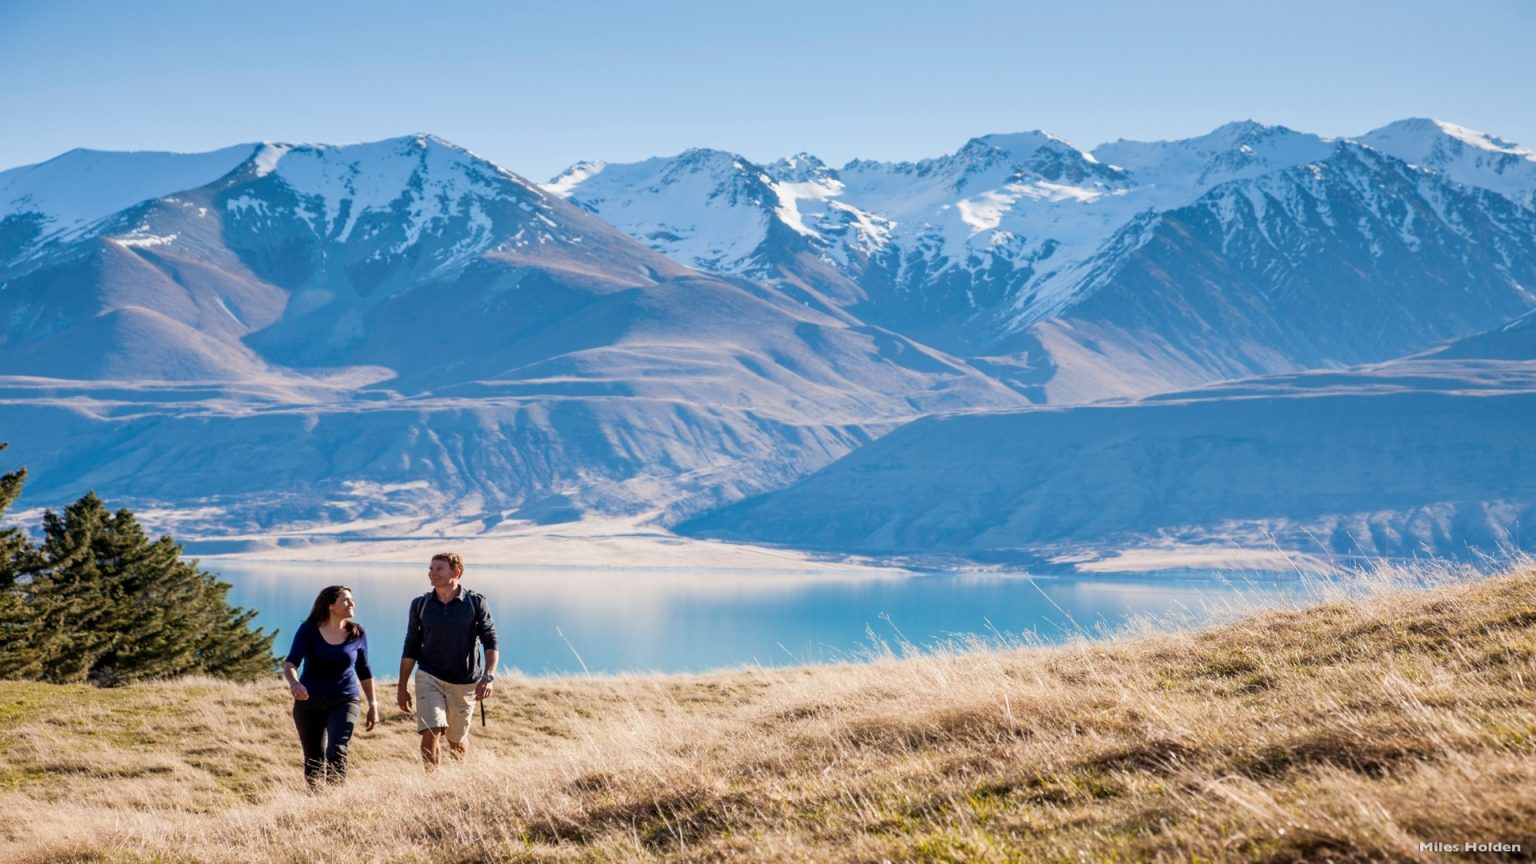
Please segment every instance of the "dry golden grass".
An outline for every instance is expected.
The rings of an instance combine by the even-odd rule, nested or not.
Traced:
[[[1396,591],[1294,611],[1262,613],[1216,628],[1065,647],[971,652],[831,667],[746,670],[705,676],[506,680],[467,761],[425,777],[416,763],[414,724],[391,711],[381,728],[356,740],[350,785],[316,797],[304,795],[284,687],[194,680],[111,691],[7,682],[0,708],[9,729],[0,776],[0,858],[11,861],[530,861],[1257,861],[1508,860],[1500,853],[1441,855],[1420,844],[1505,843],[1536,850],[1536,570],[1526,565],[1499,577],[1422,592]]]

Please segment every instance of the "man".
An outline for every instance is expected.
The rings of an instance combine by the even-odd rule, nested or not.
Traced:
[[[413,711],[412,695],[407,686],[413,667],[417,667],[415,711],[421,738],[420,749],[425,768],[430,771],[439,765],[441,742],[446,738],[449,755],[456,760],[465,757],[473,704],[491,694],[498,657],[496,632],[484,597],[459,585],[464,566],[460,555],[450,552],[434,554],[427,573],[433,590],[412,600],[403,650],[397,692],[398,705],[406,714]],[[477,641],[484,651],[483,673],[478,665],[475,648]]]

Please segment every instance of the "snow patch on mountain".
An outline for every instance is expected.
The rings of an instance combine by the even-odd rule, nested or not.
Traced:
[[[142,248],[165,245],[174,242],[178,235],[174,233],[162,236],[138,232],[121,237],[112,238],[112,241],[122,246]]]
[[[843,193],[843,185],[835,173],[813,156],[803,153],[791,158],[778,160],[765,168],[763,179],[773,191],[778,202],[774,212],[782,222],[801,235],[818,240],[825,240],[825,236],[816,228],[807,224],[807,219],[814,219],[817,225],[828,217],[829,206]]]
[[[574,190],[589,179],[605,170],[609,163],[599,160],[577,162],[546,184],[541,184],[544,191],[562,199],[568,198]]]

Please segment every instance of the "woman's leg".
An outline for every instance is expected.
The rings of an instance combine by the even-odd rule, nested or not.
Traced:
[[[323,779],[325,768],[325,754],[324,737],[326,732],[327,718],[323,707],[313,703],[318,700],[294,701],[293,715],[303,754],[303,769],[306,782],[311,789],[317,788]]]
[[[325,750],[325,760],[328,771],[328,781],[333,784],[339,784],[345,781],[347,771],[348,747],[361,711],[362,700],[358,698],[337,697],[332,703],[327,715],[326,727],[327,743]]]

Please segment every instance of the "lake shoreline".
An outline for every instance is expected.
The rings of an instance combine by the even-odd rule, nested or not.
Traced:
[[[182,538],[189,555],[212,561],[340,563],[425,563],[435,552],[453,548],[468,560],[505,566],[646,569],[688,568],[779,571],[834,570],[840,572],[922,572],[1141,573],[1165,570],[1290,571],[1315,575],[1342,572],[1364,559],[1235,542],[1183,543],[1171,540],[1133,545],[1076,545],[980,554],[970,557],[958,554],[909,555],[870,550],[806,549],[684,537],[635,519],[590,520],[555,526],[513,526],[482,533],[442,530],[385,537],[346,532]]]

